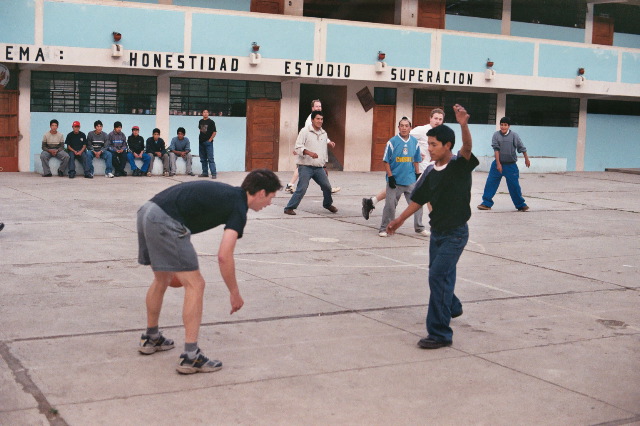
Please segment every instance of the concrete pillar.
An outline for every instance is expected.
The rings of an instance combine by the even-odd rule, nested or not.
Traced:
[[[395,0],[395,8],[394,23],[397,25],[410,26],[417,27],[418,4],[418,0]]]
[[[303,16],[304,4],[304,0],[284,0],[284,15]]]
[[[593,28],[594,8],[594,3],[587,3],[587,11],[585,21],[585,35],[584,42],[588,44],[592,43]]]
[[[396,99],[396,118],[395,122],[398,123],[402,117],[408,117],[413,125],[413,120],[412,116],[413,112],[413,89],[402,86],[397,88]]]
[[[584,171],[584,162],[586,149],[587,117],[587,98],[580,98],[579,113],[578,120],[578,129],[576,145],[576,160],[575,171]]]
[[[349,82],[347,85],[347,98],[345,124],[344,171],[370,171],[373,128],[373,109],[365,112],[356,94],[366,85],[362,82]],[[370,83],[369,89],[373,94],[374,88]]]
[[[281,82],[282,97],[280,107],[280,131],[278,161],[278,171],[292,171],[296,166],[295,162],[296,158],[292,153],[298,133],[299,100],[300,96],[300,81]]]
[[[169,127],[170,124],[169,119],[170,83],[169,73],[166,73],[157,77],[157,94],[156,117],[156,127],[161,130],[161,134],[166,143],[171,140],[170,136],[174,133]]]
[[[511,25],[511,8],[512,0],[503,0],[502,14],[501,29],[501,35],[510,35],[511,33],[510,29]]]
[[[499,120],[506,115],[506,93],[498,93],[497,96],[496,120],[496,130],[499,129]]]
[[[31,120],[30,103],[31,69],[21,69],[18,76],[19,80],[19,93],[18,106],[19,128],[18,157],[18,171],[30,171],[31,159],[34,153],[30,153],[30,143],[31,137],[30,130]]]

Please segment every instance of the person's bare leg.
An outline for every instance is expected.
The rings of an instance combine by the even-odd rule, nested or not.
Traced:
[[[294,186],[298,180],[299,179],[299,175],[297,165],[294,171],[293,175],[289,183],[290,186]]]
[[[184,287],[185,292],[183,306],[183,321],[185,329],[185,343],[194,343],[198,341],[199,328],[202,320],[203,304],[203,300],[205,285],[205,281],[199,270],[194,271],[177,272],[176,277]]]
[[[372,198],[372,201],[375,203],[384,200],[386,197],[386,189],[385,189],[381,191],[376,195],[376,196]],[[376,199],[373,199],[374,198]]]
[[[167,288],[173,277],[174,272],[154,272],[154,279],[147,292],[146,298],[147,316],[147,328],[157,327],[159,323],[159,318],[163,302],[163,298]]]

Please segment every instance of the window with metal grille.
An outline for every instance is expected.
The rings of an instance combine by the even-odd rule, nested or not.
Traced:
[[[374,87],[374,98],[375,104],[380,105],[396,105],[397,101],[397,88],[386,88]]]
[[[579,98],[548,97],[521,95],[507,95],[506,100],[506,116],[510,117],[512,125],[542,126],[555,127],[578,127],[579,103]]]
[[[156,108],[157,88],[156,77],[107,74],[81,73],[38,72],[34,71],[31,75],[31,112],[67,112],[121,114],[155,114]]]
[[[247,81],[242,80],[202,79],[182,78],[170,78],[170,115],[199,115],[206,108],[212,116],[227,116],[246,117],[246,99],[263,99],[278,100],[282,98],[280,82]]]
[[[445,112],[445,121],[450,123],[455,122],[452,107],[456,104],[463,105],[470,115],[469,124],[495,124],[496,120],[497,98],[497,94],[491,93],[464,92],[452,91],[436,91],[414,90],[414,101],[417,106],[425,106],[442,107]]]
[[[595,99],[589,99],[587,105],[587,113],[592,114],[624,115],[635,116],[640,116],[640,102],[626,101],[618,101]]]

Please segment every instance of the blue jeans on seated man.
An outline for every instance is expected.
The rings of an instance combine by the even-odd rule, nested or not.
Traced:
[[[522,197],[521,188],[519,184],[519,170],[516,163],[510,163],[502,164],[502,174],[498,171],[495,160],[494,160],[491,165],[488,177],[485,185],[482,204],[488,207],[492,207],[494,203],[493,198],[497,191],[503,176],[505,177],[509,193],[516,210],[526,206],[524,198]]]
[[[105,163],[105,174],[111,173],[113,172],[112,159],[112,154],[108,151],[104,151],[100,156],[100,158],[104,159]],[[94,173],[93,159],[95,156],[95,152],[92,150],[88,150],[86,153],[86,160],[87,168],[85,168],[85,176],[87,172],[93,175]]]
[[[206,175],[208,172],[207,163],[208,165],[212,176],[217,176],[216,166],[214,159],[214,153],[213,142],[204,142],[199,144],[199,153],[200,159],[202,166],[202,173]]]
[[[141,170],[143,173],[147,173],[151,160],[152,159],[150,155],[144,152],[143,151],[141,160],[143,162]],[[128,152],[127,154],[127,158],[131,168],[132,172],[136,170],[138,168],[135,162],[135,157],[133,153],[132,152]]]
[[[298,165],[299,179],[296,190],[285,208],[285,210],[297,208],[305,194],[308,188],[310,180],[313,179],[320,187],[323,193],[323,208],[329,208],[333,203],[331,192],[331,186],[324,168],[304,165]]]
[[[430,294],[426,324],[429,338],[441,342],[451,342],[453,333],[449,325],[452,315],[459,315],[462,311],[462,304],[454,292],[455,288],[457,263],[467,243],[469,235],[468,225],[465,224],[446,232],[440,232],[431,227],[429,254],[429,282]]]
[[[68,152],[69,156],[68,170],[69,174],[75,176],[76,172],[75,160],[77,159],[80,160],[82,166],[86,173],[87,167],[87,165],[85,153],[76,156],[73,152]]]

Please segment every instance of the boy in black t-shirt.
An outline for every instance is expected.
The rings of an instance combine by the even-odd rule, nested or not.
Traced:
[[[187,374],[216,371],[223,367],[221,362],[207,358],[198,347],[197,341],[202,315],[205,281],[199,269],[196,251],[190,241],[190,236],[224,224],[225,228],[218,252],[218,263],[222,277],[230,293],[231,315],[244,305],[235,276],[234,251],[237,240],[242,237],[248,209],[258,211],[271,204],[271,200],[281,188],[280,180],[271,170],[258,169],[249,173],[239,188],[222,183],[208,181],[188,182],[173,186],[159,193],[139,209],[137,221],[139,248],[139,264],[151,265],[154,275],[154,279],[146,295],[147,315],[147,330],[141,337],[139,351],[145,355],[174,348],[174,341],[163,337],[158,327],[164,294],[168,286],[177,287],[184,286],[183,318],[185,330],[185,346],[176,370],[180,373]]]
[[[208,177],[208,170],[210,170],[212,179],[217,179],[217,172],[214,157],[214,153],[213,142],[217,134],[215,122],[209,118],[209,111],[205,109],[202,113],[202,118],[199,122],[198,126],[199,132],[199,155],[202,166],[202,172],[198,177]]]
[[[387,233],[392,236],[405,220],[427,203],[431,205],[430,219],[431,233],[429,251],[429,279],[430,295],[426,322],[429,335],[418,342],[418,346],[424,349],[435,349],[451,345],[453,332],[449,325],[451,319],[462,315],[462,304],[455,294],[456,266],[468,240],[468,221],[471,215],[470,203],[471,181],[471,172],[480,163],[472,153],[472,140],[468,125],[469,116],[463,107],[457,104],[453,108],[458,122],[461,126],[463,145],[456,157],[451,151],[455,143],[455,135],[452,129],[445,125],[432,128],[427,133],[430,157],[435,163],[432,169],[424,171],[426,175],[417,185],[412,195],[410,204],[404,212],[387,226]]]

